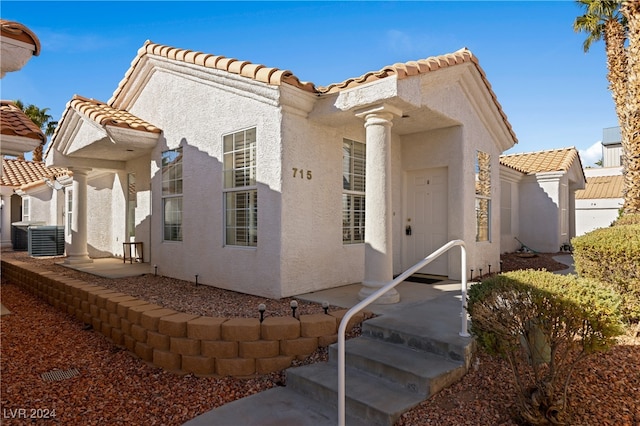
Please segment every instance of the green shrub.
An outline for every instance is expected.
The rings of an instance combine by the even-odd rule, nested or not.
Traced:
[[[640,323],[640,224],[631,224],[629,225],[618,225],[608,228],[598,229],[579,237],[572,239],[573,253],[576,270],[579,276],[594,279],[605,283],[622,295],[622,315],[628,323]],[[622,218],[633,216],[640,217],[640,215],[627,215]]]
[[[567,419],[567,387],[570,381],[574,365],[589,355],[609,348],[615,344],[615,337],[623,333],[619,310],[620,298],[615,292],[596,281],[576,277],[553,274],[545,271],[526,270],[509,272],[495,276],[470,287],[468,294],[468,309],[472,322],[471,331],[476,337],[479,345],[489,352],[504,357],[510,365],[518,394],[519,419],[531,424],[564,424]]]
[[[633,214],[623,214],[618,217],[611,226],[626,225],[640,225],[640,213],[637,213]]]

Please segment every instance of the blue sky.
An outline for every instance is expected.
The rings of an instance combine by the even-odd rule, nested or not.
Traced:
[[[67,102],[76,94],[107,102],[146,39],[157,43],[245,60],[291,71],[302,80],[322,85],[343,81],[397,62],[405,62],[448,53],[467,46],[477,57],[520,141],[506,153],[526,152],[572,146],[580,149],[584,167],[601,159],[602,128],[617,126],[613,101],[607,87],[604,42],[595,43],[586,55],[581,45],[586,35],[573,32],[573,20],[583,12],[573,1],[526,1],[320,2],[177,2],[159,1],[125,2],[92,1],[44,2],[2,0],[0,14],[2,18],[21,22],[34,31],[41,41],[42,52],[18,72],[8,73],[0,82],[1,97],[47,108],[56,121],[60,118]]]

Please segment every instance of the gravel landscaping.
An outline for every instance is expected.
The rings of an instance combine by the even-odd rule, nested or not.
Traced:
[[[125,425],[178,425],[217,406],[285,383],[285,374],[281,372],[245,379],[212,377],[178,376],[150,366],[92,330],[87,330],[73,317],[59,311],[3,279],[1,289],[2,303],[12,312],[1,319],[0,397],[3,425],[42,424]],[[578,367],[569,394],[573,425],[640,425],[640,339],[628,336],[609,352],[589,359]],[[402,416],[397,425],[516,425],[512,419],[515,401],[510,373],[503,361],[479,353],[470,372],[460,381]],[[126,293],[176,310],[200,315],[223,316],[256,316],[258,303],[265,303],[270,315],[290,315],[289,299],[275,301],[164,278],[149,276],[110,280],[76,272],[54,264],[58,259],[33,259],[21,252],[3,252],[2,256],[38,263],[44,267]],[[551,254],[542,254],[525,260],[511,255],[503,258],[502,270],[530,267],[560,270],[566,267],[554,261]],[[60,381],[44,381],[41,375],[55,370],[70,371],[74,369],[80,374]],[[298,313],[320,313],[323,308],[317,304],[299,301]],[[320,350],[296,365],[326,360],[326,350]]]

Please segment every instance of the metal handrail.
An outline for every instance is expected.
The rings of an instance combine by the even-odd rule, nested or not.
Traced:
[[[414,273],[423,268],[453,247],[460,246],[461,250],[461,278],[462,307],[461,314],[462,320],[460,336],[465,337],[470,337],[467,328],[467,307],[466,300],[467,288],[466,265],[466,249],[464,241],[460,240],[452,240],[437,250],[373,293],[347,311],[340,323],[338,331],[338,406],[339,426],[345,426],[346,413],[345,366],[345,335],[347,325],[353,316],[372,303],[388,291],[392,289],[412,275]]]

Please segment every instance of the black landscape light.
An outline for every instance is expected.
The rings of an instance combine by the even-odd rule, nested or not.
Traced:
[[[325,314],[328,314],[329,303],[327,301],[323,301],[322,303],[322,307],[324,311]]]
[[[258,309],[260,314],[260,323],[262,323],[264,319],[264,313],[266,310],[266,305],[262,303],[258,305]]]
[[[294,318],[296,317],[295,313],[297,308],[298,308],[298,302],[296,300],[292,300],[290,303],[290,306],[292,310],[292,314]]]

